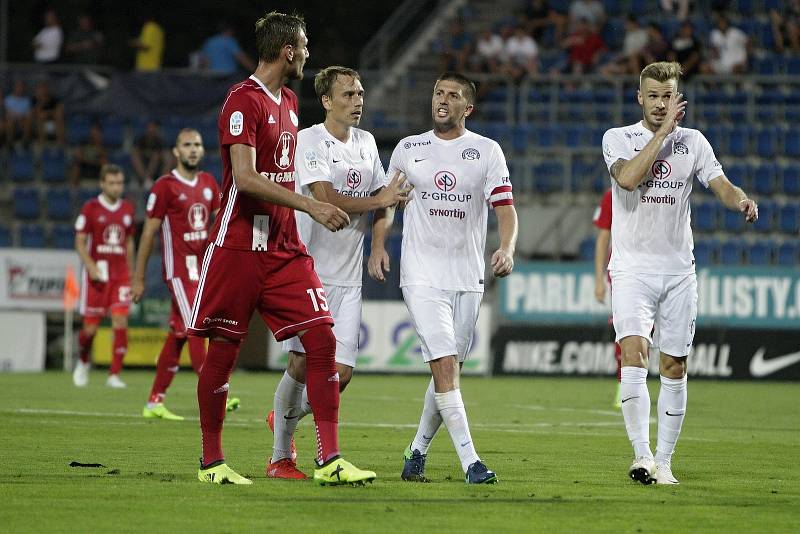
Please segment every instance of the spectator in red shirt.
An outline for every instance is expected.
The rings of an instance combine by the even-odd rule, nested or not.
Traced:
[[[580,74],[593,72],[598,63],[600,56],[607,50],[607,46],[596,29],[589,24],[585,19],[579,19],[574,32],[562,41],[561,46],[568,51],[569,57],[569,72],[573,74]]]

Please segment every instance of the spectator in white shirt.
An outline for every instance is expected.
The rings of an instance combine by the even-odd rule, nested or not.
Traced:
[[[526,75],[535,74],[538,72],[538,47],[535,41],[526,31],[523,27],[519,26],[514,29],[514,33],[505,41],[505,53],[507,60],[506,70],[510,76],[518,81]]]
[[[500,71],[505,59],[505,43],[500,35],[487,29],[482,31],[479,36],[476,43],[476,53],[473,57],[474,61],[473,69],[479,71],[492,73],[496,73]]]
[[[606,20],[606,14],[602,3],[598,0],[573,0],[569,8],[569,23],[570,31],[574,31],[578,25],[579,21],[584,20],[599,33],[605,24]]]
[[[630,14],[626,17],[625,24],[625,34],[622,52],[617,54],[611,61],[600,70],[605,74],[639,74],[639,65],[638,58],[648,44],[649,40],[648,31],[640,25],[638,21],[634,15]]]
[[[63,42],[63,31],[57,16],[54,10],[49,9],[44,12],[44,26],[34,38],[32,43],[34,48],[34,58],[37,63],[53,63],[59,59]]]
[[[710,38],[712,57],[708,63],[704,65],[703,71],[707,73],[722,74],[741,73],[746,71],[748,54],[748,36],[741,30],[731,26],[729,21],[725,15],[720,15],[717,22],[717,27],[711,31]]]

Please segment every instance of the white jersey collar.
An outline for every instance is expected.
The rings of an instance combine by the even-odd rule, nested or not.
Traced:
[[[262,89],[276,104],[280,106],[282,97],[282,92],[279,92],[279,95],[276,97],[255,75],[251,75],[249,78],[257,83]]]
[[[172,169],[172,175],[181,182],[189,186],[190,187],[194,187],[198,182],[198,175],[195,175],[194,180],[190,180],[182,176],[176,169]]]
[[[109,203],[105,198],[102,193],[97,197],[101,205],[108,210],[113,212],[117,210],[121,206],[122,202],[121,198],[114,203]]]

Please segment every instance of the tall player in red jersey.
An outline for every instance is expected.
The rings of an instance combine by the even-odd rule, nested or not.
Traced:
[[[172,296],[172,306],[169,324],[170,330],[158,359],[156,375],[147,404],[143,410],[143,417],[183,421],[183,417],[171,413],[163,404],[166,392],[178,370],[181,351],[188,338],[190,359],[195,372],[199,373],[206,355],[205,340],[194,336],[188,337],[186,330],[191,314],[191,308],[199,282],[199,264],[208,242],[208,231],[211,219],[219,210],[219,190],[213,175],[199,170],[204,154],[202,136],[195,129],[184,129],[179,132],[173,151],[178,166],[170,173],[158,179],[153,186],[147,204],[147,217],[140,241],[132,287],[132,297],[135,303],[141,300],[145,287],[145,273],[148,260],[151,254],[156,233],[161,229],[162,261],[162,276]],[[238,399],[229,399],[229,409],[238,407]]]
[[[605,303],[606,287],[606,280],[611,281],[607,273],[610,254],[610,240],[612,220],[612,193],[609,188],[604,194],[599,205],[594,212],[593,223],[598,230],[595,246],[594,262],[595,270],[595,297],[598,302]],[[621,350],[619,344],[615,342],[615,358],[617,365],[617,385],[614,403],[615,408],[621,408],[621,388],[619,382],[621,378]],[[608,322],[611,324],[611,317]]]
[[[127,386],[119,377],[128,343],[127,334],[127,322],[130,298],[130,274],[132,270],[134,249],[133,239],[134,229],[133,219],[135,210],[132,203],[121,198],[124,190],[124,175],[122,169],[115,165],[104,165],[100,172],[101,195],[85,203],[75,223],[75,248],[83,263],[80,303],[80,312],[83,317],[83,325],[79,335],[79,358],[73,373],[73,383],[80,388],[86,386],[89,380],[90,354],[95,334],[102,319],[110,312],[113,331],[113,356],[106,385],[113,388],[123,388]]]
[[[228,388],[228,382],[253,312],[257,309],[279,342],[298,335],[306,351],[308,395],[315,421],[318,447],[314,479],[321,484],[361,483],[375,479],[375,472],[360,470],[340,457],[338,442],[339,383],[334,360],[336,343],[324,289],[313,268],[313,263],[297,233],[294,209],[303,211],[333,232],[349,224],[349,217],[338,207],[295,193],[294,159],[298,124],[296,95],[283,84],[290,79],[301,79],[308,52],[304,21],[300,17],[271,12],[256,22],[256,39],[260,62],[253,76],[231,88],[221,108],[218,124],[223,166],[223,192],[220,215],[215,222],[203,260],[199,288],[194,304],[189,333],[210,338],[208,353],[201,371],[197,389],[202,437],[202,455],[198,479],[210,483],[251,484],[249,480],[237,474],[225,463],[221,440]]]

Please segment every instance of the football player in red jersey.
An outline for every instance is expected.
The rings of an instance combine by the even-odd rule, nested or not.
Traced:
[[[336,342],[324,288],[315,273],[312,260],[298,236],[293,210],[301,210],[333,232],[350,223],[347,214],[333,205],[295,193],[294,159],[298,127],[297,96],[284,84],[290,79],[301,79],[308,52],[305,23],[299,16],[270,12],[256,22],[256,35],[259,63],[254,74],[231,88],[221,107],[218,123],[223,169],[221,212],[214,224],[202,264],[199,284],[188,333],[211,338],[197,387],[202,439],[202,456],[198,477],[202,482],[248,484],[252,482],[236,473],[225,463],[221,439],[230,376],[253,311],[258,311],[279,342],[298,335],[306,351],[306,372],[308,395],[315,421],[317,440],[317,467],[313,477],[319,484],[352,484],[374,480],[375,472],[360,470],[340,457],[338,442],[339,381],[334,361]]]
[[[186,330],[199,281],[199,261],[208,243],[208,231],[211,219],[219,210],[219,190],[213,175],[199,170],[204,154],[203,141],[198,131],[188,128],[179,131],[173,151],[178,166],[170,173],[158,179],[152,187],[147,204],[147,217],[140,240],[135,273],[132,282],[132,299],[137,303],[141,300],[145,287],[145,273],[156,233],[161,229],[162,263],[162,276],[172,296],[172,309],[169,323],[170,330],[158,359],[156,375],[147,404],[143,410],[143,417],[179,420],[184,418],[170,412],[163,404],[166,391],[178,370],[181,351],[188,338],[190,360],[195,371],[198,375],[206,354],[205,339],[193,336],[188,337]],[[238,407],[238,399],[228,399],[229,410]]]
[[[83,325],[79,335],[79,358],[73,373],[73,383],[80,388],[86,386],[89,380],[90,354],[95,334],[102,319],[110,312],[113,331],[113,356],[106,385],[113,388],[123,388],[127,386],[119,377],[127,347],[127,323],[131,290],[130,285],[130,275],[133,263],[134,205],[129,201],[122,199],[124,188],[124,174],[121,168],[115,165],[104,165],[100,172],[100,182],[101,194],[85,203],[75,223],[75,248],[83,263],[80,303],[80,312],[83,317]]]

